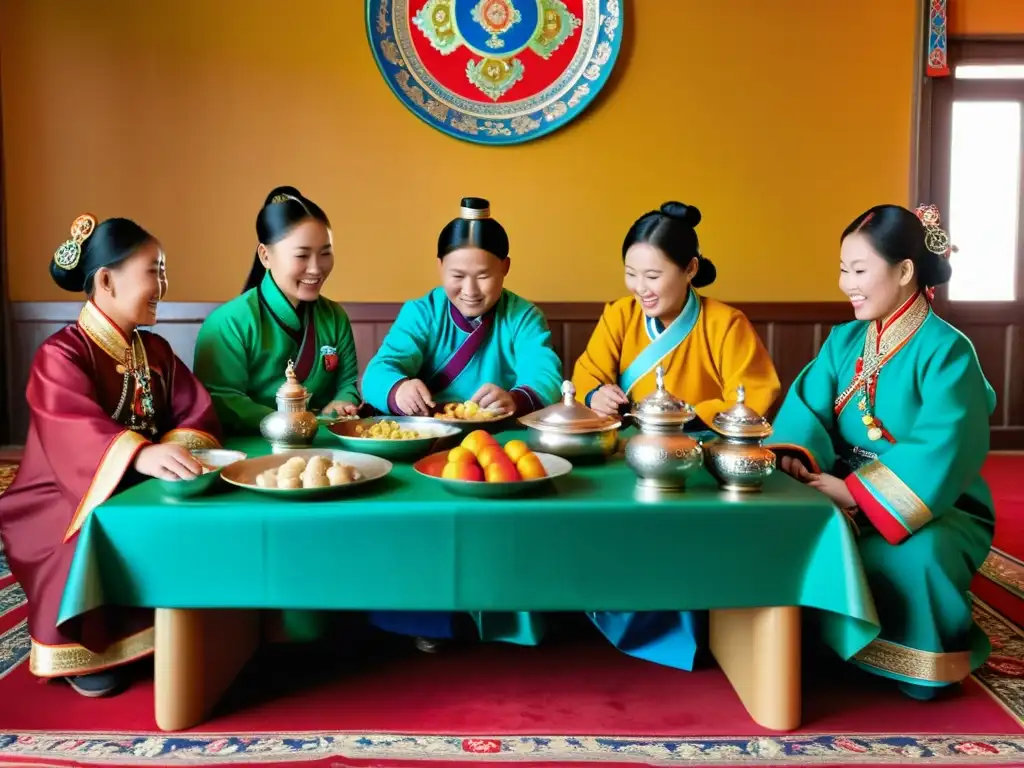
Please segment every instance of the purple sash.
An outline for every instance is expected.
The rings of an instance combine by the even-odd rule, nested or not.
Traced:
[[[440,369],[431,374],[426,384],[431,393],[440,393],[447,389],[467,367],[488,337],[494,322],[494,311],[489,311],[475,328],[458,311],[453,305],[449,305],[451,318],[460,329],[470,334],[454,353]]]
[[[294,367],[296,378],[303,383],[312,372],[317,359],[317,350],[314,308],[312,304],[305,304],[305,319],[302,339]]]

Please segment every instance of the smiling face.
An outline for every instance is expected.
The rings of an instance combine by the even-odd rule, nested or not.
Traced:
[[[168,286],[165,256],[158,242],[151,240],[139,247],[133,254],[116,266],[97,270],[94,279],[94,302],[124,330],[129,331],[138,326],[150,326],[156,324],[158,303],[165,296]]]
[[[489,252],[478,248],[462,248],[450,252],[439,261],[440,279],[448,299],[464,317],[471,318],[482,316],[494,306],[501,296],[504,280],[510,268],[510,259],[499,259]]]
[[[885,260],[877,251],[866,236],[855,232],[844,239],[841,248],[839,288],[850,298],[857,319],[869,321],[884,319],[897,310],[916,290],[913,262],[908,259],[894,265]]]
[[[319,296],[324,283],[332,271],[334,264],[332,237],[330,229],[317,219],[307,218],[295,225],[284,238],[269,246],[263,244],[259,246],[260,261],[270,272],[277,286],[293,305],[303,302],[315,301]]]
[[[645,243],[636,243],[629,248],[625,257],[625,281],[627,289],[635,295],[647,316],[662,319],[666,324],[679,315],[686,301],[691,281],[697,270],[698,261],[693,258],[685,271],[674,263],[658,247]]]

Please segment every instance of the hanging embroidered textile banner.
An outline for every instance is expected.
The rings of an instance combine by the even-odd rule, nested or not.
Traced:
[[[529,141],[559,129],[578,116],[606,84],[621,45],[622,0],[367,0],[367,33],[378,67],[394,93],[410,111],[438,130],[457,138],[481,144],[511,144]]]
[[[947,0],[930,0],[927,54],[927,75],[931,77],[947,76],[950,74],[947,55]]]

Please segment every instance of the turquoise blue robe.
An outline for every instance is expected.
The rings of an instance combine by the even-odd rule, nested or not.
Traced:
[[[908,694],[924,699],[942,687],[958,683],[984,662],[990,650],[988,638],[973,622],[969,590],[972,579],[988,555],[993,536],[994,514],[991,496],[980,472],[989,449],[989,420],[995,406],[995,394],[984,376],[971,341],[932,312],[923,295],[913,299],[906,314],[886,330],[857,321],[834,328],[817,357],[796,379],[775,421],[771,447],[779,454],[801,457],[811,471],[823,471],[844,479],[860,511],[852,517],[859,527],[858,543],[865,571],[880,616],[881,635],[852,656],[852,662],[873,673],[899,681]],[[871,347],[897,350],[879,371],[873,407],[858,387],[848,394],[860,357]],[[866,419],[875,418],[886,437],[870,440]]]
[[[379,412],[401,414],[394,395],[403,381],[420,378],[430,390],[436,404],[470,400],[482,385],[491,383],[511,393],[516,402],[518,416],[549,405],[559,400],[562,380],[561,363],[552,346],[546,319],[536,306],[505,289],[494,308],[479,319],[466,319],[451,303],[440,286],[421,298],[407,302],[363,375],[362,386],[363,398]],[[376,626],[397,633],[434,638],[450,638],[453,633],[453,615],[446,612],[374,612],[370,619]],[[484,613],[474,615],[481,639],[533,644],[539,641],[542,623],[530,614]]]
[[[362,381],[363,397],[379,412],[400,414],[393,396],[404,380],[419,378],[428,386],[436,404],[469,401],[482,385],[490,383],[510,392],[516,400],[519,413],[526,413],[547,406],[559,399],[562,380],[561,363],[552,346],[551,334],[544,316],[536,306],[506,289],[493,309],[478,319],[466,319],[448,300],[443,288],[438,287],[420,299],[406,302],[377,353],[367,366]]]

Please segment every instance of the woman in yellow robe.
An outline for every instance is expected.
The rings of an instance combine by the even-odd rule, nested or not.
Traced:
[[[741,383],[746,389],[746,404],[763,415],[780,394],[780,383],[770,357],[749,320],[739,310],[696,293],[695,289],[710,285],[717,275],[713,263],[701,255],[695,228],[702,218],[697,207],[671,202],[635,221],[622,245],[626,287],[632,294],[607,305],[583,355],[576,362],[573,380],[579,399],[599,413],[615,415],[655,391],[655,368],[664,367],[666,389],[693,406],[704,425],[736,399],[736,389]]]
[[[780,383],[772,362],[750,321],[737,309],[697,294],[694,289],[710,285],[717,275],[713,263],[701,255],[696,229],[702,217],[698,208],[671,201],[637,219],[622,243],[626,286],[631,295],[608,304],[582,356],[576,362],[573,379],[578,398],[597,412],[615,416],[655,391],[655,369],[660,366],[664,369],[666,388],[677,397],[693,405],[698,415],[690,427],[700,431],[736,398],[737,386],[745,387],[747,405],[763,415],[780,395]],[[610,641],[629,655],[688,670],[692,668],[697,646],[698,615],[693,612],[595,612],[589,616]]]

